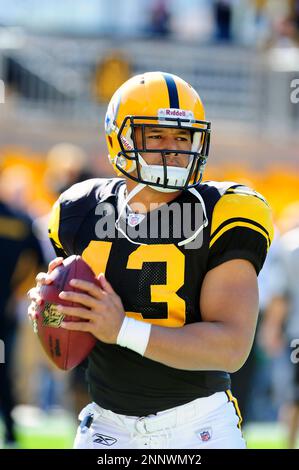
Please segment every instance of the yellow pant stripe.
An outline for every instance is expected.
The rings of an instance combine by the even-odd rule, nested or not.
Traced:
[[[241,429],[241,425],[243,420],[239,407],[237,399],[234,397],[233,396],[230,390],[226,390],[225,392],[228,398],[228,401],[232,403],[235,409],[237,415],[239,419],[238,426],[239,429]]]

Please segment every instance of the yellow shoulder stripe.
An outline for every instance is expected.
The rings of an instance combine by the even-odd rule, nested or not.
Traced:
[[[240,226],[247,227],[260,233],[266,238],[268,247],[269,247],[273,238],[273,224],[271,211],[269,207],[264,201],[255,195],[238,193],[225,193],[219,200],[215,206],[213,213],[210,242],[210,248],[221,235],[232,228]]]
[[[59,234],[60,214],[60,203],[58,199],[53,206],[50,216],[49,222],[49,226],[48,233],[49,231],[49,236],[54,242],[57,247],[62,248],[63,248],[61,243],[59,239]]]
[[[226,192],[225,194],[236,194],[251,195],[256,197],[260,199],[266,203],[268,205],[267,201],[266,200],[261,194],[246,186],[239,186],[235,188],[229,188]]]

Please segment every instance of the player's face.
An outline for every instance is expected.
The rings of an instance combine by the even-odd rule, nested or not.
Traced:
[[[190,131],[182,129],[169,128],[171,129],[164,128],[145,127],[145,143],[146,149],[170,149],[173,151],[166,154],[167,166],[187,167],[189,162],[189,155],[185,155],[178,152],[183,151],[191,151],[192,144]],[[144,153],[140,152],[147,164],[152,165],[162,165],[163,163],[161,153],[152,153],[148,152]],[[143,148],[142,135],[141,128],[136,128],[135,131],[136,143],[138,148]]]

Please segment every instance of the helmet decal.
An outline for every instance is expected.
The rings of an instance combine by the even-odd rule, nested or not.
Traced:
[[[158,111],[158,115],[159,121],[166,117],[175,117],[184,118],[190,120],[194,120],[194,115],[193,111],[173,108],[160,108]]]
[[[179,109],[180,107],[179,103],[179,99],[177,87],[174,79],[172,75],[167,73],[163,73],[163,76],[166,82],[168,90],[169,98],[169,107]]]
[[[121,94],[119,91],[115,96],[114,94],[114,99],[110,101],[106,114],[105,119],[105,131],[107,135],[110,135],[113,130],[114,130],[116,125],[116,121],[120,104],[121,98]]]

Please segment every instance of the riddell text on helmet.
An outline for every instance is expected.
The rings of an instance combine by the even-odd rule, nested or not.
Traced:
[[[160,108],[158,111],[158,116],[159,118],[164,117],[179,117],[189,119],[194,119],[194,114],[192,111],[188,110],[179,109],[173,108]]]

